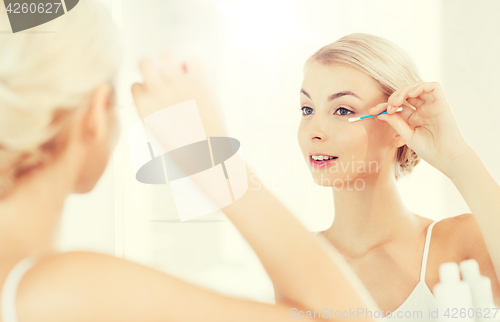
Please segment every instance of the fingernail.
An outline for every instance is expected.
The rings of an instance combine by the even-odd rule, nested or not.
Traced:
[[[398,96],[395,96],[393,100],[393,102],[396,102],[398,98]]]

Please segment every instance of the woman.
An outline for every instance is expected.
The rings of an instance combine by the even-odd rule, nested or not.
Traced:
[[[472,258],[480,264],[481,274],[490,277],[496,306],[500,306],[500,233],[500,189],[478,156],[463,138],[443,91],[438,83],[422,81],[413,63],[399,47],[384,39],[370,34],[357,33],[348,35],[322,48],[309,58],[305,65],[300,98],[302,117],[298,132],[298,142],[316,184],[332,187],[335,215],[332,226],[316,235],[325,237],[343,256],[360,278],[383,311],[391,311],[394,317],[404,317],[407,311],[421,311],[426,318],[429,308],[435,308],[436,303],[431,291],[439,279],[439,265],[444,262],[457,262]],[[396,180],[409,173],[420,162],[420,157],[446,175],[455,185],[466,201],[472,213],[444,219],[436,222],[413,212],[404,205],[396,187]],[[387,114],[349,123],[349,118],[378,114],[387,110]],[[312,155],[337,157],[330,161],[314,160]],[[398,107],[404,108],[401,112],[395,112]]]
[[[330,310],[343,312],[359,308],[374,311],[379,310],[364,287],[336,251],[323,240],[318,241],[271,195],[263,191],[250,191],[224,210],[257,253],[273,282],[283,297],[273,305],[233,298],[208,291],[156,270],[125,260],[102,254],[81,251],[57,254],[53,244],[66,198],[70,193],[85,193],[92,190],[105,169],[118,136],[113,87],[118,67],[119,50],[116,31],[107,12],[97,2],[83,1],[65,15],[34,29],[32,33],[4,34],[0,39],[0,246],[1,322],[114,321],[287,321],[317,310],[313,320],[336,321]],[[191,62],[181,64],[171,61],[167,56],[162,59],[162,70],[154,69],[148,60],[141,63],[145,84],[135,84],[133,90],[139,113],[144,116],[155,110],[158,99],[162,104],[196,98],[202,114],[211,116],[213,105],[200,70]],[[212,128],[206,134],[225,133],[220,119],[213,118]],[[6,12],[1,10],[0,24],[5,31],[9,28]],[[373,316],[359,316],[360,321],[377,321]],[[52,33],[36,33],[38,29],[56,31]]]

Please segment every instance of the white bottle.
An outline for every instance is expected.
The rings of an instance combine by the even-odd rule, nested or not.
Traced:
[[[497,320],[492,317],[495,316],[499,316],[499,312],[495,309],[490,279],[485,276],[481,276],[478,264],[474,259],[470,259],[460,262],[460,268],[463,279],[468,283],[471,290],[473,302],[476,313],[476,322],[489,322]]]
[[[439,270],[440,282],[433,287],[433,293],[436,299],[438,311],[438,322],[475,322],[475,313],[470,288],[468,284],[460,279],[460,272],[459,267],[454,261],[440,264]]]

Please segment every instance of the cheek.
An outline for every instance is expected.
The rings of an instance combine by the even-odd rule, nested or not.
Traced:
[[[334,153],[340,155],[338,156],[346,161],[353,160],[361,160],[365,159],[369,145],[370,136],[365,126],[361,124],[350,124],[346,126],[344,131],[339,131],[335,133],[334,141],[336,146],[339,147],[339,151]]]
[[[387,151],[390,145],[390,140],[392,128],[387,123],[376,120],[359,121],[354,123],[342,124],[342,127],[337,126],[335,130],[328,133],[329,143],[333,153],[347,161],[352,160],[379,160]],[[303,124],[300,124],[298,130],[297,137],[300,148],[304,154],[309,146],[309,138],[307,132],[303,127]]]
[[[366,126],[367,139],[366,137],[367,147],[366,159],[379,161],[381,162],[390,149],[391,140],[391,136],[394,131],[390,125],[382,121],[378,120],[373,120],[364,126]]]
[[[367,160],[365,161],[382,161],[381,158],[386,152],[389,145],[389,125],[376,120],[367,121],[358,121],[357,123],[349,124],[349,128],[344,131],[336,133],[335,141],[339,146],[343,147],[343,151],[348,159],[360,161]],[[339,154],[343,152],[340,150]]]
[[[297,137],[298,143],[303,155],[307,152],[306,149],[306,144],[307,138],[305,132],[303,128],[303,124],[301,123],[298,128]]]

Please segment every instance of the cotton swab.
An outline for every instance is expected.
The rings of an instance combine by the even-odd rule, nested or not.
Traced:
[[[376,115],[370,115],[361,117],[353,118],[349,118],[348,121],[351,122],[355,122],[364,119],[376,116],[383,114],[387,114],[387,111],[385,111]],[[404,108],[401,107],[397,108],[396,112],[402,111],[403,109]]]

